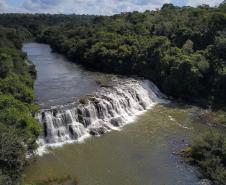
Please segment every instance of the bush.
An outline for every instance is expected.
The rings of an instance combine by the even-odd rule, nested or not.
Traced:
[[[0,123],[0,182],[3,184],[15,184],[19,178],[20,177],[20,173],[22,170],[26,162],[26,148],[24,144],[23,139],[18,132],[18,130],[13,127],[7,126],[4,125]]]
[[[187,159],[193,164],[199,166],[202,171],[203,171],[204,175],[213,180],[216,181],[221,184],[226,184],[226,140],[225,136],[211,132],[208,133],[195,140],[193,144],[192,145],[190,150],[188,150],[190,154]]]
[[[36,140],[41,130],[41,127],[33,117],[38,108],[33,102],[34,98],[33,85],[35,77],[35,68],[27,64],[25,57],[19,49],[21,49],[22,42],[25,38],[27,33],[25,30],[17,32],[16,29],[0,27],[0,185],[15,185],[20,184],[20,179],[21,173],[26,163],[26,155],[31,153],[37,147]]]

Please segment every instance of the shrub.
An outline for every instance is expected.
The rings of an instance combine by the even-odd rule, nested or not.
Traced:
[[[204,175],[213,180],[216,181],[221,184],[226,184],[226,139],[223,135],[214,133],[213,132],[209,132],[194,141],[195,142],[191,145],[191,149],[189,151],[190,154],[187,159],[193,164],[199,166],[202,171],[203,171]]]

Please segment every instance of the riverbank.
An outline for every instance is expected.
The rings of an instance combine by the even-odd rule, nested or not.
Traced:
[[[225,137],[225,133],[219,132],[221,133],[216,133],[212,131],[201,135],[189,144],[191,145],[187,147],[180,152],[178,154],[182,156],[188,164],[193,165],[198,167],[204,176],[211,180],[212,180],[213,184],[220,185],[226,184],[226,173],[225,158],[226,152],[225,154],[226,149],[225,145],[226,141]]]
[[[151,155],[150,150],[144,158],[135,158],[136,164],[141,159],[143,168],[146,169],[142,173],[138,173],[138,171],[129,171],[125,173],[127,168],[135,168],[133,161],[128,161],[126,168],[123,168],[119,164],[120,158],[114,158],[110,166],[113,165],[113,170],[116,179],[115,183],[121,183],[125,181],[119,178],[121,172],[125,177],[135,173],[137,177],[136,182],[138,183],[145,173],[150,173],[151,168],[164,168],[167,164],[167,168],[164,181],[159,181],[154,177],[159,175],[164,176],[163,172],[150,176],[156,180],[146,179],[144,183],[156,182],[155,184],[163,183],[170,184],[170,177],[179,182],[190,183],[187,179],[182,180],[170,171],[171,169],[170,165],[180,165],[179,169],[172,168],[175,173],[182,173],[182,176],[186,174],[188,178],[192,178],[193,183],[199,183],[199,172],[190,172],[195,169],[180,162],[180,158],[176,157],[172,160],[172,153],[177,150],[182,149],[185,145],[193,140],[193,133],[202,133],[210,128],[209,126],[204,124],[198,116],[203,110],[199,108],[185,103],[180,103],[176,104],[171,104],[149,111],[138,119],[135,123],[124,128],[120,133],[118,132],[109,133],[103,137],[102,142],[103,145],[96,145],[97,148],[91,147],[91,143],[95,143],[99,141],[100,138],[92,138],[86,140],[85,143],[79,144],[66,145],[60,149],[49,149],[50,153],[41,157],[37,157],[37,161],[35,161],[25,170],[25,179],[29,182],[50,181],[55,179],[58,180],[65,177],[65,174],[60,175],[62,166],[66,169],[66,176],[78,179],[81,184],[85,183],[83,178],[88,178],[84,173],[89,174],[90,184],[92,179],[99,178],[98,183],[100,184],[105,182],[110,183],[108,178],[95,174],[99,177],[94,176],[86,171],[87,166],[89,166],[93,172],[97,163],[87,162],[88,157],[83,152],[84,148],[87,152],[87,154],[92,153],[93,160],[97,160],[98,165],[103,166],[97,170],[104,174],[105,168],[102,167],[109,165],[107,154],[110,161],[113,156],[104,150],[108,144],[113,142],[119,135],[123,141],[118,140],[116,146],[112,145],[112,154],[114,154],[114,150],[116,150],[118,154],[116,155],[134,155],[129,152],[126,154],[120,146],[118,149],[117,145],[121,146],[120,142],[125,143],[121,145],[124,149],[126,143],[131,145],[131,138],[137,135],[142,138],[142,133],[144,137],[140,142],[144,142],[144,143],[144,147],[153,150],[158,147],[158,155]],[[99,80],[98,84],[104,88],[110,88],[108,82],[103,76],[99,75]],[[168,129],[172,126],[166,137],[160,138],[161,134],[164,135],[158,127],[158,123],[161,128]],[[136,155],[143,156],[143,152],[146,153],[144,149],[134,146]],[[155,160],[159,161],[156,164],[151,163],[149,168],[144,164],[148,161],[153,161]],[[132,127],[132,125],[137,125],[132,132],[127,133],[127,129]],[[191,170],[188,174],[184,172],[185,168],[191,168]],[[105,156],[105,160],[101,162],[101,155]],[[46,62],[42,63],[38,63],[36,64],[46,66]],[[36,47],[43,47],[42,43],[41,45],[37,44]],[[165,151],[164,157],[159,154]],[[75,160],[74,157],[78,157],[81,161]],[[44,59],[48,62],[52,57]],[[173,150],[169,149],[164,149],[172,146]],[[104,141],[110,136],[111,140]],[[48,93],[48,89],[46,89],[43,93]],[[77,74],[76,69],[72,74]],[[156,124],[157,128],[151,128]],[[155,134],[156,129],[158,130],[158,134]],[[176,128],[177,132],[171,130]],[[122,168],[119,174],[116,173]],[[145,142],[151,140],[149,144]],[[99,154],[94,155],[95,151]],[[74,166],[78,166],[79,169],[75,168]],[[37,172],[39,175],[34,177]],[[42,69],[42,67],[38,67],[37,69]],[[88,101],[82,101],[83,104]],[[122,133],[126,135],[122,137]],[[169,139],[169,143],[165,142]],[[157,145],[161,145],[160,149]],[[156,159],[160,155],[159,160]],[[83,162],[85,166],[81,166]],[[76,174],[72,174],[73,170]],[[81,68],[78,73],[81,73]],[[56,161],[61,161],[60,164]],[[164,165],[163,161],[167,162]],[[48,50],[51,54],[56,55],[52,53]],[[75,154],[72,157],[71,154]],[[179,170],[183,169],[182,172]],[[54,56],[54,61],[56,61]],[[85,72],[81,74],[86,74]],[[137,142],[133,139],[135,143]],[[42,171],[44,172],[42,176]]]
[[[50,149],[50,153],[36,159],[25,171],[25,178],[27,182],[38,182],[43,179],[61,177],[67,175],[78,179],[80,185],[88,185],[91,183],[95,183],[99,185],[106,184],[112,185],[119,184],[130,185],[132,181],[134,185],[147,184],[163,184],[172,185],[191,184],[196,185],[202,180],[201,175],[195,167],[185,164],[181,158],[172,154],[173,152],[184,148],[186,144],[192,142],[194,137],[209,130],[208,126],[194,119],[192,115],[201,110],[193,106],[172,103],[167,105],[158,105],[141,116],[132,124],[126,126],[120,131],[114,131],[101,137],[89,138],[84,143],[78,144],[70,144],[60,148]]]
[[[40,131],[40,127],[32,116],[37,109],[34,103],[32,69],[27,69],[26,61],[19,50],[22,42],[31,38],[36,38],[51,45],[54,50],[63,54],[73,61],[103,72],[111,72],[126,75],[138,75],[154,81],[163,91],[172,96],[194,101],[204,99],[203,103],[215,109],[215,105],[226,105],[225,95],[226,89],[225,83],[226,77],[226,50],[225,46],[226,42],[225,28],[226,24],[225,9],[225,3],[217,7],[200,6],[196,8],[188,7],[177,7],[171,4],[165,4],[160,10],[152,11],[124,13],[118,15],[108,16],[48,15],[38,14],[1,14],[0,19],[1,73],[0,90],[1,116],[0,114],[1,132],[6,138],[2,137],[0,143],[3,149],[9,146],[16,146],[17,150],[13,150],[9,147],[10,157],[16,155],[16,160],[1,158],[2,163],[0,179],[6,181],[13,179],[17,180],[24,165],[25,153],[34,149],[36,145],[35,141]],[[130,160],[116,160],[111,164],[105,155],[105,162],[94,163],[91,171],[99,178],[98,182],[111,183],[107,177],[103,177],[102,173],[107,176],[121,171],[113,176],[119,181],[130,183],[130,176],[138,185],[153,182],[158,184],[157,176],[161,180],[164,174],[160,171],[165,172],[164,184],[171,183],[170,177],[175,177],[177,183],[190,183],[186,178],[182,180],[169,171],[164,171],[165,164],[172,164],[168,158],[161,157],[165,163],[158,163],[150,168],[143,163],[149,164],[149,159],[156,161],[170,144],[164,140],[172,141],[170,136],[161,138],[161,131],[155,138],[145,137],[145,140],[153,139],[157,146],[145,145],[149,149],[157,149],[161,151],[153,156],[150,151],[137,147],[135,154],[136,161],[140,160],[143,165],[138,171],[134,170],[140,163],[133,164],[133,157],[129,157]],[[57,69],[60,63],[58,59],[64,58],[56,54],[51,60],[58,61],[57,65],[48,66],[50,61],[38,58],[48,64],[42,68],[46,73],[38,74],[38,78],[48,76],[50,77],[46,86],[40,85],[46,91],[39,98],[41,106],[45,106],[46,101],[49,107],[53,104],[59,104],[72,101],[83,93],[99,85],[90,75],[81,71],[77,77],[73,75],[73,67],[69,64],[68,68],[63,65]],[[169,115],[166,125],[171,121],[179,127],[186,129],[190,127],[182,124],[186,120],[180,121]],[[117,146],[124,146],[117,152],[123,155],[129,154],[134,157],[132,150],[123,152],[127,146],[118,141]],[[83,161],[83,165],[93,157],[93,151],[88,147],[88,155]],[[156,173],[152,176],[154,180],[148,179],[145,175],[154,173],[152,169],[156,169]],[[79,165],[83,174],[90,167]],[[108,144],[104,145],[110,151],[113,138]],[[96,168],[99,164],[103,164],[100,174]],[[58,78],[52,79],[52,73],[58,73]],[[138,131],[145,135],[146,131],[138,127]],[[127,174],[116,167],[120,167],[131,173]],[[172,137],[176,134],[187,134],[182,132],[175,133],[171,131]],[[209,113],[204,115],[203,122],[209,117]],[[93,175],[89,184],[97,178]],[[72,97],[76,90],[80,91],[77,95]],[[144,157],[143,152],[152,158]],[[56,128],[58,119],[54,118]],[[114,173],[110,171],[111,167],[115,169]],[[15,174],[10,172],[16,168]],[[68,168],[63,162],[62,167]],[[57,134],[61,136],[62,132],[59,131]],[[66,161],[70,163],[76,159]],[[158,146],[160,142],[164,147]],[[110,155],[110,160],[115,157]],[[195,133],[197,135],[204,130]],[[121,166],[120,162],[127,167]],[[129,142],[127,139],[127,144],[131,146]],[[79,169],[70,168],[75,171]],[[193,179],[192,184],[197,181]],[[72,69],[72,73],[67,74]],[[188,177],[192,176],[189,172]],[[119,165],[114,168],[115,164]],[[19,163],[17,160],[19,155]]]
[[[34,103],[34,91],[33,86],[36,76],[34,67],[28,64],[26,56],[21,52],[20,48],[23,41],[24,37],[28,36],[26,33],[18,35],[16,30],[12,28],[8,28],[0,26],[0,33],[1,37],[0,42],[0,184],[21,184],[21,174],[28,161],[26,156],[35,150],[37,146],[36,140],[41,131],[41,127],[33,116],[40,107]]]
[[[222,184],[226,184],[226,176],[225,153],[226,149],[225,147],[226,139],[225,141],[226,121],[226,115],[224,111],[218,111],[214,112],[209,110],[203,110],[196,114],[196,118],[199,119],[202,123],[207,125],[212,128],[207,133],[201,134],[192,141],[185,148],[180,151],[177,151],[176,154],[182,156],[187,163],[191,165],[197,166],[204,176],[212,180],[214,184],[218,185]],[[213,128],[218,130],[218,133],[214,132]]]

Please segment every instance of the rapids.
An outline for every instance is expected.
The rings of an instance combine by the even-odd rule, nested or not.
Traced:
[[[36,117],[43,126],[44,130],[39,138],[38,142],[40,146],[56,146],[65,143],[76,141],[80,141],[83,139],[92,135],[99,136],[110,131],[119,129],[125,125],[134,121],[137,115],[142,114],[145,110],[149,109],[159,102],[166,102],[162,99],[165,97],[153,83],[147,80],[138,80],[130,79],[114,78],[109,85],[99,88],[98,91],[90,95],[84,97],[76,102],[59,106],[55,106],[50,109],[42,110]]]
[[[208,184],[196,169],[182,162],[179,156],[172,155],[172,153],[183,148],[197,136],[207,131],[209,127],[198,120],[195,115],[201,110],[197,107],[167,101],[165,97],[154,84],[146,80],[120,78],[110,74],[111,83],[103,83],[102,87],[97,81],[101,78],[105,80],[110,77],[106,74],[90,72],[71,62],[59,54],[53,53],[48,45],[33,43],[25,43],[22,50],[27,53],[29,60],[36,64],[37,74],[37,79],[35,83],[36,101],[43,109],[35,116],[43,126],[43,131],[38,140],[39,145],[38,154],[42,154],[47,151],[45,155],[36,156],[36,160],[26,167],[24,174],[25,181],[31,184],[35,183],[44,184],[54,179],[62,180],[66,177],[73,179],[78,179],[80,185],[88,185],[92,184],[101,185],[142,185],[159,185],[163,184],[170,185],[195,185]],[[86,137],[85,142],[80,144],[65,144],[83,141]],[[91,135],[99,136],[105,134],[101,137],[90,138]],[[121,130],[127,123],[128,125]]]

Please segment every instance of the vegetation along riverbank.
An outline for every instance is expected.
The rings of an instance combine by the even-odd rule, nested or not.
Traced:
[[[178,7],[171,4],[165,4],[160,10],[140,12],[123,13],[111,16],[66,15],[28,14],[0,14],[0,150],[0,184],[21,184],[20,174],[27,162],[26,155],[33,152],[36,147],[36,140],[41,130],[39,125],[32,115],[40,108],[34,102],[34,92],[33,88],[35,77],[35,67],[27,62],[26,56],[21,51],[22,43],[31,39],[50,44],[53,50],[67,56],[71,61],[79,63],[93,70],[128,75],[137,75],[151,80],[167,95],[195,102],[204,102],[214,112],[206,113],[199,115],[203,121],[214,125],[218,124],[225,125],[226,82],[226,4],[222,4],[218,7],[200,6],[196,8],[188,7]],[[200,167],[208,177],[222,184],[226,184],[225,138],[220,136],[208,135],[197,141],[186,151],[190,161]]]

